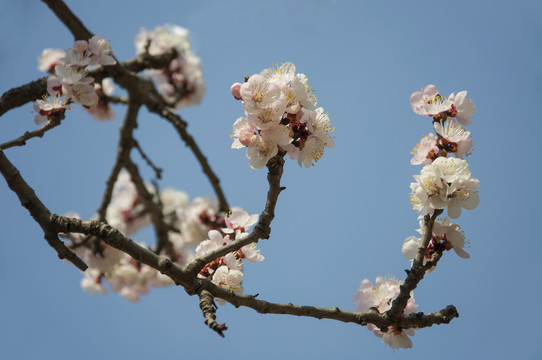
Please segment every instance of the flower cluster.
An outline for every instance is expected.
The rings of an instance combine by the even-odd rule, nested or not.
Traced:
[[[147,70],[150,75],[155,79],[159,91],[169,104],[172,107],[177,109],[182,107],[199,104],[205,93],[205,85],[201,68],[201,62],[200,58],[192,53],[190,48],[189,31],[183,27],[170,25],[156,27],[153,31],[148,31],[143,28],[136,37],[135,41],[136,53],[139,55],[147,53],[151,55],[160,55],[165,53],[172,48],[176,50],[177,56],[166,68],[157,70]]]
[[[413,111],[419,115],[430,116],[438,120],[442,118],[446,119],[446,116],[455,117],[460,124],[466,126],[472,123],[471,118],[475,110],[475,106],[472,100],[466,97],[468,91],[461,91],[456,96],[453,92],[447,98],[443,98],[440,94],[436,86],[431,84],[426,86],[423,90],[414,92],[410,97],[410,101]]]
[[[365,279],[361,282],[359,290],[354,299],[354,302],[357,306],[357,311],[362,312],[368,312],[372,307],[376,307],[381,314],[390,309],[393,300],[399,295],[401,282],[394,279],[386,279],[377,276],[374,287],[370,280]],[[414,336],[414,329],[404,329],[392,326],[384,333],[372,323],[367,325],[368,330],[373,331],[376,336],[383,338],[383,341],[393,349],[402,348],[412,348],[412,342],[409,336]],[[411,292],[411,294],[404,311],[404,316],[416,311],[417,306]]]
[[[161,205],[163,219],[170,230],[168,236],[170,247],[163,249],[160,254],[183,266],[191,261],[233,241],[248,235],[247,231],[258,221],[258,215],[250,215],[241,209],[233,209],[229,216],[218,211],[217,203],[207,198],[197,198],[190,202],[187,193],[170,188],[162,190],[156,196],[156,190],[147,184],[148,191],[155,196]],[[172,280],[151,267],[140,263],[126,254],[102,242],[94,245],[87,244],[81,234],[65,234],[73,240],[74,250],[89,266],[81,282],[82,288],[92,294],[107,293],[104,283],[108,283],[111,289],[130,301],[137,301],[140,295],[147,294],[149,287],[164,287],[173,284]],[[127,236],[132,236],[142,228],[151,224],[151,219],[128,173],[122,171],[114,185],[111,201],[106,213],[106,221]],[[257,262],[265,260],[253,243],[249,244],[234,252],[218,258],[206,265],[198,276],[210,280],[217,285],[233,291],[238,294],[242,293],[243,267],[243,260]],[[217,299],[218,303],[223,303],[222,299]],[[78,217],[77,213],[69,215]],[[141,246],[148,247],[143,242]]]
[[[421,212],[422,214],[431,213],[436,209],[448,208],[448,214],[451,218],[456,219],[461,215],[461,208],[472,210],[479,204],[479,196],[477,190],[480,185],[479,181],[471,176],[468,164],[466,160],[451,158],[439,157],[432,163],[424,166],[419,175],[414,175],[415,182],[411,184],[411,201],[414,209]]]
[[[436,209],[448,208],[448,215],[454,219],[460,216],[461,208],[474,209],[479,203],[478,189],[480,185],[478,180],[472,177],[467,161],[462,158],[471,150],[473,144],[470,138],[470,132],[465,130],[461,125],[468,125],[472,123],[470,119],[474,112],[475,106],[471,99],[466,98],[467,91],[460,92],[456,95],[452,94],[447,98],[442,98],[434,85],[429,85],[422,91],[414,92],[410,98],[413,111],[418,114],[433,117],[433,125],[436,135],[430,134],[422,139],[412,152],[414,156],[410,162],[414,165],[424,164],[420,174],[414,176],[415,182],[411,184],[411,201],[414,209],[424,214],[431,213]],[[448,157],[451,153],[455,154],[455,158]]]
[[[107,290],[103,281],[107,282],[112,290],[119,293],[125,299],[131,301],[138,301],[140,295],[147,294],[149,287],[165,287],[173,284],[172,280],[155,269],[149,266],[140,263],[128,255],[102,243],[99,252],[95,252],[90,249],[82,247],[75,249],[79,256],[86,260],[89,267],[84,273],[84,277],[81,281],[81,285],[83,289],[93,295],[101,293],[106,294]]]
[[[422,230],[427,224],[424,215],[447,208],[449,218],[457,219],[460,215],[462,208],[473,209],[479,204],[478,189],[480,185],[479,181],[471,176],[468,164],[464,157],[468,156],[473,144],[469,132],[463,127],[472,123],[471,118],[475,109],[474,103],[466,97],[466,90],[443,99],[434,85],[429,85],[422,91],[415,92],[409,97],[413,111],[420,115],[432,117],[433,127],[435,134],[431,133],[423,137],[412,153],[411,165],[424,165],[419,175],[414,175],[415,182],[411,184],[411,202],[414,209],[421,212],[419,233],[423,234]],[[421,247],[421,238],[412,235],[403,241],[402,252],[407,259],[413,261],[420,250],[424,252],[423,265],[433,259],[432,267],[426,273],[433,271],[439,258],[433,255],[441,255],[446,251],[453,249],[462,259],[471,257],[464,249],[468,243],[458,224],[452,223],[446,216],[443,220],[435,220],[430,227],[431,235],[429,242],[425,248]],[[375,306],[380,313],[390,310],[393,300],[399,295],[401,283],[395,280],[378,277],[375,286],[367,279],[363,280],[354,301],[360,312],[365,312]],[[412,348],[412,342],[409,336],[414,336],[414,329],[404,329],[391,325],[385,334],[373,324],[368,324],[367,329],[371,330],[392,348]],[[416,306],[411,292],[403,316],[415,312]]]
[[[190,202],[188,194],[171,188],[162,190],[157,195],[154,187],[147,185],[148,191],[155,196],[161,205],[163,218],[168,228],[168,239],[171,246],[163,249],[160,254],[166,256],[179,265],[185,265],[194,257],[193,248],[207,239],[211,231],[231,234],[230,238],[245,236],[244,232],[254,222],[242,220],[245,218],[254,219],[235,210],[229,218],[218,211],[217,203],[208,198],[197,198]],[[137,301],[140,295],[148,293],[148,287],[162,287],[172,284],[172,280],[152,268],[140,263],[129,256],[102,242],[95,244],[88,243],[80,234],[64,235],[72,239],[74,251],[89,265],[81,284],[84,289],[92,294],[107,292],[104,282],[109,283],[111,289],[131,301]],[[106,221],[127,236],[131,236],[152,223],[148,211],[144,206],[135,186],[128,173],[122,172],[115,183],[111,201],[106,212]],[[260,261],[264,259],[252,247],[248,246],[239,251],[237,256],[252,261]],[[148,247],[142,242],[141,246]]]
[[[218,286],[228,289],[237,294],[243,294],[243,289],[241,282],[243,279],[243,259],[252,262],[262,262],[264,258],[256,247],[254,243],[242,247],[237,251],[218,258],[209,263],[202,269],[198,275],[199,277],[209,279]],[[202,242],[196,249],[196,257],[201,257],[219,248],[228,244],[237,239],[240,239],[249,235],[246,231],[258,221],[258,215],[250,215],[242,210],[234,210],[229,217],[226,218],[226,227],[219,230],[211,230],[208,234],[208,239]],[[221,299],[216,300],[222,305],[226,302]]]
[[[265,166],[269,160],[280,151],[288,154],[290,158],[298,161],[299,166],[310,167],[322,157],[325,147],[334,148],[334,140],[330,133],[335,130],[331,125],[328,114],[324,113],[323,108],[316,108],[317,102],[316,97],[309,86],[307,77],[303,74],[296,74],[294,64],[288,62],[270,68],[246,78],[244,83],[234,83],[231,88],[232,95],[238,100],[242,100],[245,116],[237,119],[233,126],[232,138],[235,138],[231,148],[241,148],[248,147],[246,155],[249,160],[249,165],[254,169],[259,169]]]
[[[432,230],[432,236],[424,255],[424,264],[432,258],[433,254],[453,249],[457,255],[463,258],[470,258],[470,255],[463,249],[469,241],[466,241],[464,233],[460,230],[460,226],[455,223],[451,223],[449,218],[445,217],[444,219],[435,221]],[[420,243],[421,238],[414,236],[410,236],[404,240],[402,251],[403,255],[408,259],[412,261],[416,256]],[[416,230],[418,233],[422,234],[423,220],[420,220],[420,228]],[[434,269],[431,269],[426,272],[432,271]]]
[[[82,105],[86,109],[98,119],[111,119],[113,114],[106,100],[101,100],[112,93],[111,83],[95,83],[94,78],[87,76],[87,67],[94,65],[113,65],[116,61],[112,56],[110,44],[99,35],[94,35],[89,41],[81,40],[75,41],[73,47],[65,51],[57,49],[45,49],[38,61],[38,69],[51,72],[55,75],[48,76],[47,83],[47,90],[48,94],[44,95],[43,100],[38,100],[34,103],[35,117],[36,124],[40,124],[51,119],[54,114],[64,114],[65,110],[72,109],[71,103]],[[101,96],[97,95],[97,88]]]

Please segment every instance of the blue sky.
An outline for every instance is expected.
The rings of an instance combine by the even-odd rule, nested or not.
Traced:
[[[244,112],[229,92],[230,85],[277,62],[292,61],[308,77],[320,103],[335,124],[335,149],[327,151],[315,168],[301,170],[294,161],[287,162],[283,183],[288,189],[280,196],[270,240],[259,243],[266,261],[245,266],[245,291],[270,301],[355,309],[352,299],[361,280],[390,274],[402,279],[409,264],[400,251],[404,238],[415,234],[418,223],[409,203],[409,184],[421,168],[410,165],[410,150],[432,129],[428,120],[411,112],[409,94],[432,82],[445,94],[466,90],[478,107],[470,127],[475,149],[468,161],[473,175],[481,181],[479,207],[462,213],[458,222],[470,240],[469,261],[448,252],[435,271],[426,277],[414,293],[420,311],[432,312],[454,303],[461,315],[450,324],[416,331],[413,349],[393,352],[363,327],[331,321],[258,314],[251,310],[220,306],[217,319],[230,327],[223,340],[205,326],[195,298],[178,289],[155,290],[136,304],[127,302],[114,293],[93,299],[80,289],[81,272],[58,259],[35,224],[4,183],[0,180],[0,225],[3,231],[0,259],[0,357],[8,359],[56,358],[63,359],[190,357],[203,354],[225,358],[248,356],[261,359],[292,358],[418,358],[438,353],[440,359],[475,358],[507,359],[513,356],[528,359],[541,359],[538,324],[542,321],[537,302],[542,293],[538,263],[542,247],[537,226],[540,216],[538,137],[542,129],[537,110],[542,88],[542,4],[537,1],[331,1],[143,1],[123,2],[97,1],[67,3],[91,31],[109,40],[118,59],[123,60],[134,57],[133,39],[140,29],[170,23],[190,29],[193,50],[201,59],[208,91],[201,105],[178,112],[189,122],[189,129],[219,176],[230,203],[260,214],[265,202],[266,172],[251,170],[243,151],[230,149],[231,124]],[[100,124],[78,108],[68,113],[61,126],[22,147],[5,152],[50,210],[60,214],[75,210],[88,218],[96,212],[116,152],[118,129],[124,108],[116,106],[117,120]],[[9,0],[0,15],[0,30],[3,35],[0,62],[1,92],[44,76],[36,68],[36,59],[45,47],[69,48],[74,39],[43,3]],[[192,155],[165,121],[143,111],[135,135],[152,159],[166,170],[162,185],[185,190],[192,198],[213,193]],[[0,120],[0,143],[35,128],[30,104],[5,114]],[[150,242],[152,233],[146,230],[136,239]],[[144,175],[150,180],[152,171],[142,166]]]

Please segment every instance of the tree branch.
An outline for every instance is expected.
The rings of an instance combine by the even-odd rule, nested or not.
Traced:
[[[454,318],[459,316],[455,308],[451,305],[435,313],[427,314],[422,312],[411,314],[393,319],[373,309],[367,312],[361,312],[345,311],[338,308],[326,308],[288,304],[277,304],[258,299],[251,295],[237,295],[231,291],[217,286],[207,279],[193,278],[179,266],[166,257],[158,255],[132,241],[116,229],[105,223],[97,221],[88,221],[65,217],[52,214],[49,219],[57,232],[73,232],[96,236],[102,239],[109,245],[128,254],[141,263],[151,266],[172,279],[176,284],[184,287],[186,292],[190,295],[201,294],[205,289],[213,296],[227,301],[237,307],[242,306],[251,308],[262,314],[284,314],[322,319],[330,319],[364,325],[371,323],[381,328],[392,326],[404,328],[421,328],[450,322]]]
[[[432,216],[426,215],[424,218],[423,232],[415,259],[404,283],[405,284],[400,285],[400,292],[399,294],[392,303],[392,307],[385,314],[391,319],[396,319],[402,316],[405,308],[410,297],[410,293],[417,287],[417,285],[423,278],[427,269],[423,264],[423,261],[428,244],[432,237],[432,231],[433,225],[436,219],[443,211],[442,209],[436,209]],[[438,259],[436,258],[432,266],[436,265]]]
[[[157,248],[156,253],[160,253],[162,249],[168,249],[168,254],[172,255],[172,250],[173,250],[168,238],[168,226],[165,224],[161,208],[153,201],[153,194],[150,193],[146,187],[139,173],[138,167],[128,158],[125,166],[131,177],[132,182],[134,183],[138,193],[142,200],[145,207],[149,212],[156,232],[157,244]],[[159,197],[159,194],[155,195]]]
[[[26,145],[26,141],[32,138],[37,137],[41,137],[49,130],[61,124],[61,120],[65,119],[65,114],[55,113],[51,117],[43,126],[38,129],[31,132],[26,132],[21,136],[13,140],[0,144],[0,150],[4,150],[16,146],[22,146]]]
[[[86,40],[90,39],[93,35],[84,25],[81,21],[66,5],[62,0],[42,0],[54,13],[64,24],[70,31],[73,35],[76,40]]]
[[[217,308],[214,302],[214,298],[210,292],[206,290],[202,290],[198,295],[200,299],[199,305],[205,319],[204,323],[210,327],[213,330],[218,333],[221,337],[224,337],[223,331],[227,330],[225,323],[219,325],[216,321],[216,317],[215,313]]]
[[[40,226],[44,233],[44,237],[52,248],[57,252],[59,258],[68,260],[82,271],[86,270],[88,266],[59,239],[57,234],[51,226],[49,222],[50,211],[44,205],[37,197],[34,191],[24,180],[15,166],[7,159],[2,151],[0,151],[0,171],[4,177],[9,187],[18,197],[22,206],[26,208],[34,219]]]
[[[152,168],[154,172],[157,179],[161,179],[161,174],[163,170],[155,165],[145,153],[139,144],[134,138],[133,140],[133,145],[136,150],[138,150],[139,153],[148,166]]]
[[[187,267],[187,271],[192,277],[196,277],[199,272],[204,268],[206,264],[222,256],[235,251],[248,244],[258,242],[259,239],[268,239],[271,232],[270,225],[274,217],[274,212],[277,200],[280,193],[283,189],[280,185],[280,181],[283,173],[284,159],[284,154],[280,154],[269,160],[267,165],[268,171],[268,177],[269,189],[267,195],[267,199],[265,207],[261,214],[258,222],[254,228],[251,234],[243,238],[237,239],[226,245],[201,257],[194,259]]]
[[[355,312],[342,310],[336,307],[332,308],[324,308],[311,306],[295,305],[290,303],[286,304],[278,304],[256,299],[256,297],[251,295],[236,295],[231,291],[217,286],[209,280],[199,279],[193,280],[197,291],[207,290],[216,298],[220,298],[229,302],[236,307],[243,306],[251,308],[260,313],[265,314],[281,314],[336,320],[347,323],[354,323],[365,326],[370,323],[375,325],[380,328],[386,328],[390,326],[394,326],[404,328],[422,328],[441,324],[448,323],[454,318],[459,316],[454,306],[450,305],[436,313],[425,314],[421,312],[410,314],[407,316],[402,316],[396,319],[391,319],[384,314],[381,314],[374,308],[367,312]]]
[[[47,92],[47,77],[43,77],[27,84],[6,91],[0,98],[0,116],[10,110],[41,98],[41,96]],[[166,53],[159,55],[147,55],[143,57],[139,57],[120,63],[120,66],[132,72],[139,72],[148,68],[158,69],[167,66],[176,56],[177,52],[173,49]],[[102,66],[98,66],[88,71],[88,76],[93,77],[97,82],[107,77],[114,77],[119,75],[119,71],[110,66],[106,67]]]
[[[155,101],[151,101],[146,103],[147,108],[170,122],[175,128],[181,138],[192,151],[196,157],[201,166],[203,171],[211,183],[219,202],[219,207],[220,211],[226,212],[229,210],[229,206],[220,185],[220,181],[213,171],[208,163],[206,158],[200,150],[192,136],[186,131],[187,123],[178,115],[170,111],[167,107],[160,103]]]
[[[120,130],[120,134],[117,152],[117,157],[115,163],[106,183],[106,186],[100,207],[98,209],[98,219],[101,221],[105,221],[107,208],[111,201],[113,189],[119,174],[123,167],[129,159],[129,155],[133,144],[133,139],[132,135],[134,130],[137,126],[137,116],[141,105],[135,102],[130,97],[129,99],[127,111],[122,125]]]
[[[173,262],[168,257],[157,255],[152,251],[136,243],[124,235],[117,229],[111,226],[106,223],[95,220],[90,221],[86,220],[82,220],[51,214],[49,220],[57,232],[63,232],[67,233],[72,232],[95,236],[101,239],[107,244],[129,255],[136,260],[142,263],[150,266],[171,278],[175,283],[188,289],[192,288],[190,279],[182,268]]]
[[[6,112],[14,108],[19,107],[29,102],[34,101],[41,98],[42,95],[47,92],[47,77],[43,77],[30,83],[11,89],[5,92],[0,99],[0,116]]]

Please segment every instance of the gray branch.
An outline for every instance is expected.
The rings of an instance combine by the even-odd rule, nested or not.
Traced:
[[[32,217],[40,226],[44,233],[44,237],[48,243],[57,253],[59,258],[68,260],[81,270],[84,271],[89,267],[59,239],[56,232],[49,221],[50,213],[43,203],[39,200],[34,191],[24,180],[17,169],[7,158],[1,150],[0,152],[0,170],[10,188],[18,197],[23,207],[27,209]]]

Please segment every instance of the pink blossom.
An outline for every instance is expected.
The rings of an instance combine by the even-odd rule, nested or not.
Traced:
[[[255,135],[256,128],[248,122],[246,118],[241,117],[236,120],[233,126],[232,135],[229,137],[234,138],[234,142],[232,143],[231,147],[237,149],[250,146],[252,139]]]
[[[89,107],[95,105],[98,100],[94,87],[94,78],[86,76],[86,72],[76,68],[59,65],[55,66],[55,74],[62,84],[62,94],[68,101],[70,100],[77,104],[83,105]]]
[[[243,278],[243,274],[240,270],[230,269],[226,266],[220,266],[215,272],[211,281],[218,286],[229,290],[233,292],[238,295],[243,294],[243,288],[241,284]],[[225,305],[225,300],[217,298],[217,302],[221,305]]]
[[[243,107],[248,111],[256,109],[262,109],[270,105],[280,97],[281,92],[279,86],[272,82],[268,82],[266,78],[258,74],[254,74],[247,81],[241,85],[240,92],[243,102]]]
[[[300,105],[307,109],[312,110],[316,110],[317,101],[316,97],[313,92],[310,88],[308,84],[308,78],[303,74],[297,74],[292,81],[291,85],[293,92],[299,101]]]
[[[445,250],[449,250],[453,248],[456,254],[462,258],[470,258],[470,256],[464,249],[468,241],[466,242],[464,234],[461,230],[459,225],[455,223],[451,223],[450,219],[446,216],[444,219],[435,222],[433,228],[433,236],[435,237],[434,241],[440,241]]]
[[[150,215],[142,210],[144,209],[141,199],[131,179],[130,175],[126,172],[121,172],[118,177],[113,189],[112,199],[106,211],[106,219],[109,224],[115,227],[128,236],[135,234],[141,228],[150,224]]]
[[[456,117],[458,121],[461,125],[466,126],[472,124],[471,118],[475,111],[475,106],[474,102],[470,99],[466,97],[468,91],[462,91],[454,96],[454,94],[450,95],[449,99],[454,103],[452,109],[451,116]]]
[[[479,202],[479,195],[477,190],[480,185],[480,181],[472,177],[467,161],[461,159],[451,158],[439,157],[432,163],[424,166],[419,175],[414,175],[415,182],[411,184],[411,201],[414,210],[421,211],[422,215],[429,213],[433,213],[434,209],[441,209],[448,208],[448,215],[452,218],[459,218],[461,211],[461,207],[470,210],[476,208]]]
[[[302,133],[299,145],[295,147],[291,145],[286,148],[290,157],[297,160],[300,167],[303,165],[307,168],[314,165],[313,161],[317,163],[323,155],[325,147],[330,148],[334,148],[334,140],[330,133],[336,130],[331,126],[331,122],[328,115],[323,112],[323,108],[319,108],[314,111],[306,109],[303,110],[303,119],[306,119],[306,129]],[[306,115],[309,115],[307,119]]]
[[[187,246],[196,246],[202,241],[208,238],[208,233],[210,229],[210,225],[217,221],[218,209],[218,205],[216,201],[206,197],[196,197],[190,204],[179,216],[178,226],[180,231]]]
[[[83,40],[79,40],[74,42],[74,46],[66,51],[66,55],[64,61],[67,66],[72,65],[81,68],[88,66],[91,62],[88,45],[88,42]]]
[[[63,64],[62,60],[66,55],[63,49],[57,49],[47,48],[42,51],[41,55],[38,59],[38,70],[46,72],[52,72],[56,65]]]
[[[393,279],[385,279],[381,277],[377,277],[375,287],[369,279],[365,279],[361,282],[360,289],[354,299],[354,303],[358,306],[356,311],[363,312],[367,312],[372,307],[376,307],[381,314],[391,308],[393,300],[399,295],[401,282]],[[412,348],[412,341],[407,337],[415,335],[413,329],[401,329],[394,327],[390,327],[386,333],[382,333],[374,324],[368,324],[367,329],[372,331],[377,337],[382,337],[384,342],[394,349],[399,348]],[[403,314],[407,315],[416,311],[416,305],[413,297],[411,293]]]
[[[79,70],[73,67],[62,65],[55,65],[55,73],[56,77],[60,80],[63,86],[69,86],[79,82],[88,83],[93,82],[93,78],[86,77],[86,72],[82,70]],[[90,81],[87,79],[91,79]]]
[[[475,109],[475,105],[473,101],[466,97],[468,91],[461,91],[456,95],[453,93],[446,98],[442,97],[435,85],[428,85],[421,91],[415,91],[410,97],[410,101],[413,111],[418,114],[426,116],[432,116],[438,118],[440,113],[445,112],[450,117],[455,117],[460,124],[464,126],[470,125],[472,122],[470,119],[474,113]]]
[[[85,277],[81,281],[81,286],[85,291],[89,292],[92,297],[100,293],[107,294],[107,291],[101,282],[100,272],[96,269],[88,268],[84,273]]]
[[[422,138],[416,147],[412,150],[411,154],[415,156],[411,159],[411,165],[417,165],[424,164],[422,165],[430,164],[437,157],[439,153],[439,149],[436,145],[437,141],[437,138],[434,134],[430,133],[428,135]]]
[[[256,129],[261,130],[268,130],[278,126],[285,112],[285,102],[278,100],[269,105],[264,108],[257,108],[247,111],[247,119],[249,123],[253,125]]]
[[[62,95],[62,84],[60,80],[55,76],[52,75],[48,77],[47,82],[47,92],[52,95],[58,95],[56,94]]]
[[[259,169],[265,166],[269,160],[278,153],[278,146],[284,146],[289,144],[292,140],[288,129],[285,126],[279,125],[277,127],[267,130],[262,130],[259,134],[252,137],[250,145],[248,147],[246,156],[249,158],[249,166],[254,169]]]
[[[441,96],[436,86],[434,85],[428,85],[421,91],[417,91],[411,94],[410,101],[413,111],[418,114],[426,116],[435,116],[442,112],[449,110],[452,104],[452,101]]]
[[[449,153],[454,153],[456,157],[462,159],[472,149],[473,143],[471,139],[469,139],[470,133],[460,126],[457,121],[452,118],[448,118],[444,124],[441,122],[434,122],[434,130],[442,137],[438,141],[444,149]]]
[[[231,215],[225,218],[227,228],[223,228],[222,231],[227,234],[238,233],[244,233],[248,231],[253,225],[257,223],[259,217],[257,214],[249,215],[246,211],[242,210],[233,210]]]
[[[150,32],[144,29],[137,35],[135,43],[137,54],[144,54],[147,50],[150,55],[157,55],[162,54],[172,48],[176,50],[178,55],[165,69],[147,71],[156,81],[159,92],[170,104],[173,108],[178,109],[185,106],[196,105],[200,103],[205,93],[205,84],[201,67],[201,59],[192,53],[190,49],[189,33],[187,29],[177,26],[166,25],[157,27]]]
[[[65,97],[71,99],[74,103],[89,107],[95,106],[98,101],[98,97],[95,90],[94,85],[80,82],[67,87],[66,90]]]
[[[91,61],[91,64],[112,65],[116,63],[115,59],[111,56],[112,52],[109,42],[98,35],[94,35],[89,41],[88,46],[89,49],[92,53],[90,57]]]
[[[91,254],[85,259],[90,268],[96,269],[102,273],[107,273],[119,264],[124,255],[122,252],[106,244],[101,244],[101,254]]]
[[[108,97],[113,94],[113,83],[111,78],[104,78],[101,83],[95,83],[94,86],[95,91],[98,97],[96,104],[85,109],[97,120],[110,120],[114,119],[115,115],[114,111],[109,103]]]
[[[54,114],[63,114],[66,110],[70,110],[73,108],[70,106],[65,104],[65,102],[61,99],[59,95],[51,97],[44,95],[43,100],[36,100],[33,105],[34,109],[37,113],[34,118],[35,123],[38,125],[51,119]]]

